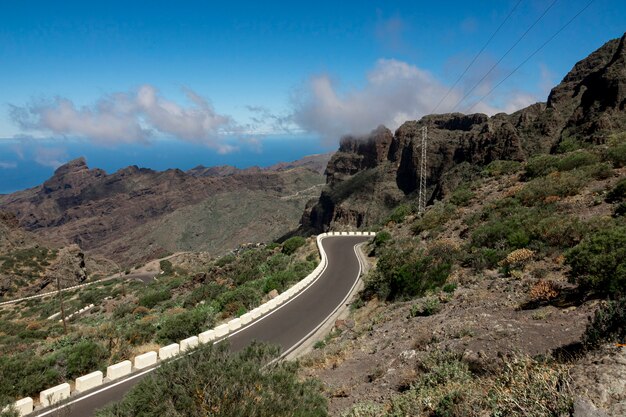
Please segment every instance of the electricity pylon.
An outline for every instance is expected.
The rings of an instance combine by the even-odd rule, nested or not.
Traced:
[[[423,214],[425,210],[426,202],[426,170],[427,148],[427,126],[422,126],[421,151],[420,174],[419,194],[418,199],[418,213]]]

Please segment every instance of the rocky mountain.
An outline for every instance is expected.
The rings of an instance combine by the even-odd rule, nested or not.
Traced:
[[[243,242],[271,240],[296,227],[307,199],[317,194],[316,186],[324,182],[319,173],[297,164],[293,168],[237,170],[219,175],[201,174],[196,169],[189,173],[174,169],[160,172],[133,166],[108,174],[100,169],[90,169],[82,157],[58,168],[52,177],[40,186],[0,197],[0,208],[14,215],[22,228],[57,245],[77,244],[88,253],[113,259],[126,266],[181,250],[209,250],[215,254],[227,251]]]
[[[626,34],[622,38],[611,40],[588,57],[577,63],[560,84],[553,88],[546,102],[535,104],[509,115],[502,113],[489,117],[484,114],[451,114],[429,115],[418,121],[407,121],[394,132],[382,126],[363,137],[349,136],[342,138],[338,152],[329,161],[325,188],[318,200],[308,204],[302,219],[303,231],[314,232],[345,227],[366,227],[379,223],[398,205],[415,199],[419,184],[419,167],[422,127],[428,127],[427,199],[429,203],[444,196],[461,183],[477,175],[476,168],[497,160],[523,161],[534,154],[554,152],[558,147],[566,148],[577,142],[604,143],[611,133],[626,129]]]

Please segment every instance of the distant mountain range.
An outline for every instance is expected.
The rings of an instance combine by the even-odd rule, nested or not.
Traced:
[[[318,195],[320,186],[325,182],[321,174],[331,154],[309,156],[290,163],[283,163],[267,168],[250,168],[241,170],[233,167],[198,167],[186,172],[175,169],[160,172],[131,166],[110,174],[100,169],[90,169],[83,158],[76,159],[58,168],[52,177],[40,186],[0,197],[0,210],[13,214],[22,228],[42,240],[58,246],[77,244],[89,254],[103,256],[114,260],[125,266],[130,266],[174,252],[184,250],[204,250],[217,256],[245,242],[270,241],[297,227],[307,200]]]

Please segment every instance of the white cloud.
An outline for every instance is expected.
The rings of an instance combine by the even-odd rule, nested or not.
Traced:
[[[293,99],[294,107],[293,120],[304,129],[317,132],[327,137],[337,138],[347,133],[364,134],[382,123],[393,130],[407,120],[412,120],[431,112],[438,100],[445,95],[447,88],[435,79],[429,72],[401,61],[390,59],[381,59],[367,76],[367,84],[361,89],[341,93],[335,83],[326,75],[313,77],[303,91],[296,94]],[[459,94],[453,91],[439,109],[450,108],[459,98]]]
[[[381,124],[394,130],[407,120],[416,120],[432,112],[449,88],[427,71],[402,61],[391,59],[380,59],[367,76],[365,85],[360,89],[344,91],[327,75],[321,75],[314,77],[299,91],[292,98],[294,111],[290,119],[305,130],[319,133],[327,139],[336,139],[346,134],[364,134]],[[438,107],[437,113],[456,111],[466,111],[471,108],[473,112],[482,112],[491,115],[501,112],[513,112],[536,102],[538,98],[536,94],[520,91],[507,92],[489,96],[488,103],[473,104],[472,99],[489,91],[493,84],[493,78],[486,78],[467,100],[456,106],[459,101],[464,95],[464,86],[452,90]]]
[[[50,167],[55,169],[59,167],[68,161],[69,157],[64,149],[58,148],[37,147],[34,151],[34,161],[39,164],[43,166]]]
[[[13,169],[17,168],[17,163],[12,161],[0,161],[0,169]]]
[[[12,106],[11,113],[12,118],[22,129],[42,131],[59,135],[83,137],[96,142],[107,144],[138,142],[145,142],[156,132],[188,141],[201,143],[214,147],[221,152],[228,152],[232,147],[221,143],[220,135],[222,131],[235,129],[235,125],[230,117],[218,114],[208,101],[189,89],[184,90],[190,105],[183,106],[161,96],[155,87],[143,84],[137,91],[112,94],[102,98],[91,106],[77,107],[71,100],[59,97],[52,101],[36,103],[24,107]]]

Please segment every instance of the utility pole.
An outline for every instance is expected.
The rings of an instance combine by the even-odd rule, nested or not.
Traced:
[[[60,279],[60,275],[58,272],[56,278],[57,281],[58,293],[60,301],[60,306],[62,319],[64,330],[64,334],[67,334],[67,328],[65,314],[64,307],[63,298]]]
[[[422,126],[421,151],[420,174],[420,179],[418,201],[418,213],[423,214],[425,210],[426,200],[426,173],[427,151],[427,126]]]

